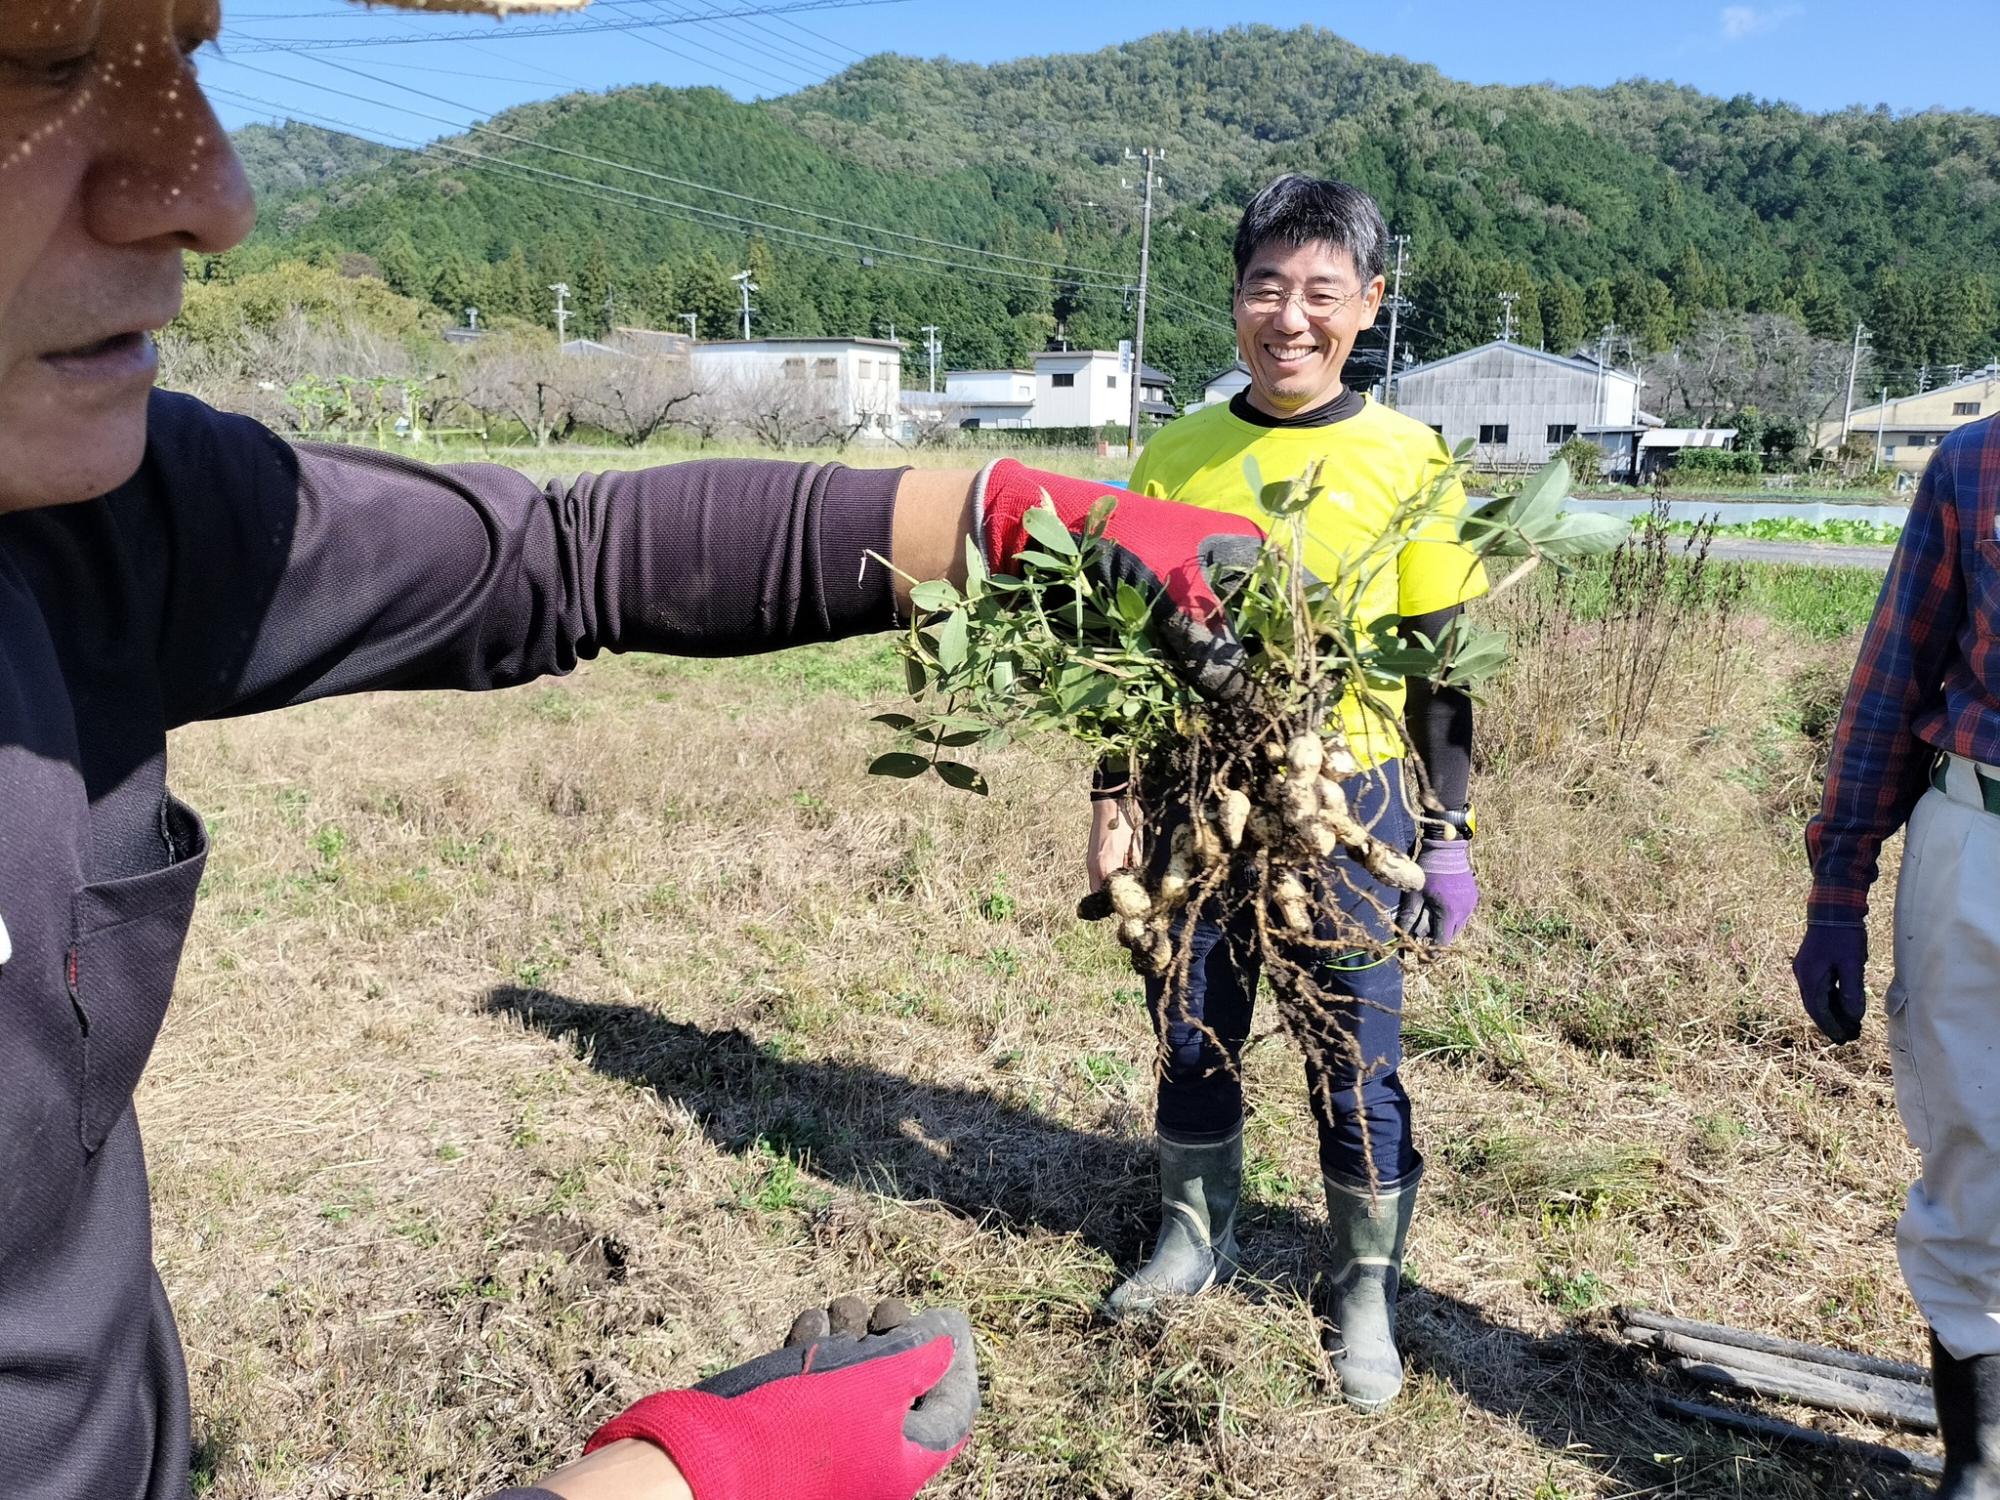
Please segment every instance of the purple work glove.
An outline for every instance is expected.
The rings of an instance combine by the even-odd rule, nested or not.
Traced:
[[[1804,1009],[1827,1039],[1841,1045],[1858,1039],[1866,1006],[1864,975],[1867,952],[1867,934],[1864,926],[1817,922],[1809,923],[1792,965]]]
[[[1403,894],[1397,922],[1406,933],[1442,946],[1453,942],[1472,916],[1480,896],[1469,856],[1469,843],[1463,839],[1440,840],[1426,837],[1419,848],[1418,863],[1427,878],[1423,890]]]

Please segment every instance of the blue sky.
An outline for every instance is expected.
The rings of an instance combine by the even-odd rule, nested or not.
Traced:
[[[1714,93],[1785,99],[1816,110],[1884,103],[1899,112],[1941,106],[2000,111],[2000,0],[1930,0],[1889,8],[1856,0],[1762,0],[1749,4],[1535,0],[1393,0],[1369,6],[1177,0],[1015,0],[1005,5],[973,5],[961,0],[912,0],[706,24],[649,24],[784,0],[604,0],[566,27],[644,21],[643,28],[551,35],[475,18],[412,18],[332,0],[227,0],[223,55],[204,58],[203,75],[215,89],[258,103],[220,99],[228,125],[290,113],[319,115],[385,138],[431,138],[467,115],[407,91],[418,88],[482,113],[574,89],[640,82],[717,85],[743,98],[787,92],[869,52],[885,50],[974,61],[1097,48],[1172,27],[1218,27],[1248,21],[1326,26],[1364,47],[1434,64],[1450,76],[1473,82],[1603,84],[1638,75],[1671,79]],[[257,50],[260,41],[423,35],[444,40],[303,52]],[[302,85],[306,82],[429,113],[432,119]]]

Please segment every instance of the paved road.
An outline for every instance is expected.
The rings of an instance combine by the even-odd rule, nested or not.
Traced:
[[[1711,543],[1708,555],[1719,560],[1762,563],[1795,564],[1822,567],[1855,567],[1886,573],[1894,549],[1890,547],[1808,542],[1770,541],[1741,538],[1716,538]],[[1685,549],[1689,539],[1677,538],[1677,542]]]

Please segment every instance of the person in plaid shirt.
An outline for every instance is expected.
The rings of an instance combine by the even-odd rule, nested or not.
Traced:
[[[1806,931],[1793,966],[1805,1010],[1835,1044],[1857,1039],[1865,1007],[1866,914],[1882,841],[1909,822],[1895,905],[1893,978],[1884,998],[1899,1113],[1922,1162],[1898,1228],[1899,1260],[1911,1292],[1931,1327],[1935,1392],[1947,1461],[1941,1496],[2000,1498],[2000,901],[2000,627],[2000,423],[1990,416],[1947,437],[1924,475],[1863,644],[1838,725],[1821,808],[1806,832],[1812,871]]]

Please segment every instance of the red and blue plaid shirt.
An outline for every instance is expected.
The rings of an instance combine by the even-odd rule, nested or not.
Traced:
[[[1852,925],[1864,919],[1882,842],[1902,825],[1926,787],[1936,750],[2000,765],[2000,422],[1990,417],[1954,432],[1940,445],[1923,476],[1861,650],[1838,724],[1821,809],[1806,831],[1813,879],[1808,921]]]

